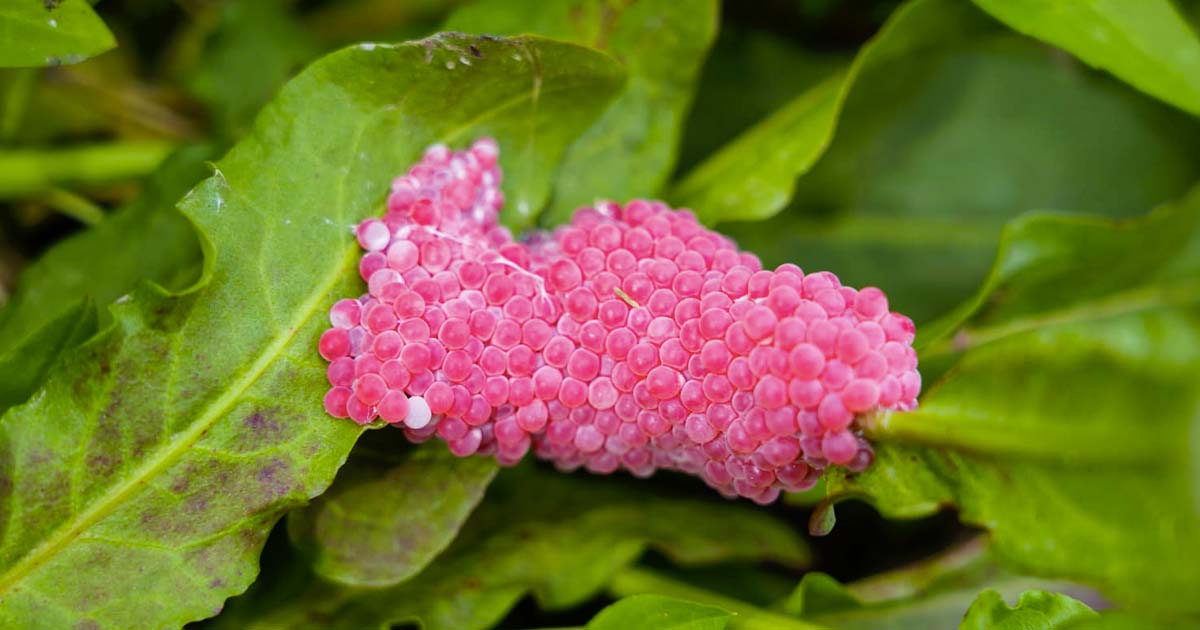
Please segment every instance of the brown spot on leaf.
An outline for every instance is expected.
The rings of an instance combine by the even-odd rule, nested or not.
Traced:
[[[250,414],[243,419],[243,426],[247,431],[242,437],[242,443],[246,450],[255,450],[278,442],[284,435],[284,428],[283,424],[276,415],[277,411],[261,410]]]
[[[209,508],[209,502],[206,496],[194,496],[188,498],[183,504],[183,508],[186,513],[193,515],[197,515],[205,513]]]
[[[291,493],[295,480],[289,463],[281,458],[274,458],[256,473],[256,477],[264,494],[271,500],[281,499]]]

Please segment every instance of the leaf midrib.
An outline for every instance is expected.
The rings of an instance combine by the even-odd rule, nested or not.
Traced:
[[[86,530],[121,506],[129,496],[141,491],[147,479],[153,478],[175,463],[178,458],[203,437],[207,432],[278,359],[311,317],[317,312],[325,297],[335,286],[353,264],[355,248],[347,245],[339,264],[329,272],[303,305],[297,318],[268,344],[249,370],[220,396],[192,426],[169,443],[174,445],[133,473],[126,482],[116,487],[78,516],[70,527],[57,529],[56,533],[11,567],[0,579],[0,595],[10,589],[12,585],[41,566],[46,559],[54,556]]]
[[[1067,307],[1052,310],[1032,316],[1017,318],[1001,324],[976,328],[960,328],[958,332],[947,335],[920,353],[925,358],[957,354],[1013,336],[1052,326],[1093,321],[1200,301],[1200,283],[1193,282],[1175,286],[1161,285],[1145,286],[1115,293]]]

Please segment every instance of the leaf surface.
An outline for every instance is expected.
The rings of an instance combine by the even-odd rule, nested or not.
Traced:
[[[9,410],[0,421],[3,443],[0,560],[0,626],[128,628],[175,626],[220,612],[224,598],[242,591],[253,579],[262,542],[281,513],[324,491],[361,431],[352,423],[330,419],[321,408],[325,364],[315,350],[329,304],[363,290],[355,270],[359,251],[348,227],[379,210],[390,181],[434,141],[463,144],[480,135],[493,134],[507,151],[503,160],[512,199],[541,199],[550,185],[544,174],[573,136],[589,124],[620,85],[621,71],[610,57],[577,46],[533,38],[490,40],[441,36],[409,44],[352,48],[327,56],[288,83],[260,115],[253,133],[217,165],[215,174],[187,195],[180,208],[197,227],[206,257],[201,284],[177,296],[147,286],[114,310],[116,324],[65,359],[29,403]],[[442,63],[470,45],[478,46],[482,58],[472,67],[449,73]],[[590,106],[579,106],[581,94],[593,96]]]
[[[36,67],[75,63],[113,48],[117,44],[112,34],[85,0],[9,0],[0,5],[0,67]]]
[[[570,146],[558,171],[552,202],[541,221],[550,226],[567,222],[578,207],[591,204],[599,198],[626,201],[635,197],[656,197],[674,167],[684,120],[693,95],[695,81],[717,30],[718,12],[715,0],[643,0],[636,2],[605,0],[488,0],[469,4],[455,12],[447,22],[446,29],[505,35],[531,32],[609,51],[626,64],[629,78],[624,89],[594,125]]]
[[[1097,613],[1081,602],[1065,595],[1037,590],[1022,592],[1016,606],[1009,607],[999,593],[993,590],[987,590],[980,595],[967,611],[960,625],[960,630],[1055,630],[1075,627],[1075,623],[1100,617]]]
[[[15,346],[8,346],[0,355],[0,413],[12,406],[27,400],[32,393],[37,390],[47,374],[63,355],[93,335],[98,329],[95,305],[89,299],[82,299],[73,308],[66,311]]]
[[[587,630],[627,630],[631,628],[641,628],[647,630],[725,630],[734,613],[715,607],[663,596],[647,594],[624,598],[602,610],[586,626]]]
[[[973,0],[976,5],[1016,30],[1064,49],[1092,66],[1104,69],[1145,92],[1194,114],[1200,115],[1200,38],[1170,0],[1141,0],[1133,3],[1120,0]]]
[[[181,290],[197,278],[202,257],[195,229],[173,204],[206,174],[205,160],[213,156],[214,150],[206,145],[192,145],[173,153],[146,182],[142,193],[96,226],[55,244],[36,262],[23,271],[13,298],[0,309],[0,349],[26,345],[46,324],[60,319],[76,309],[85,297],[99,305],[102,327],[110,321],[107,306],[145,280],[172,290]]]
[[[821,81],[848,66],[853,54],[812,51],[790,38],[766,30],[749,28],[734,21],[725,21],[701,72],[694,101],[686,119],[676,174],[686,173],[737,136]]]
[[[320,53],[322,49],[312,36],[280,0],[237,0],[223,3],[217,8],[216,25],[205,39],[203,53],[185,78],[187,88],[209,107],[219,132],[230,137],[241,137],[250,126],[256,113],[289,77]]]
[[[773,216],[787,204],[798,176],[808,171],[822,155],[832,140],[846,98],[862,74],[893,59],[908,57],[946,41],[958,41],[973,36],[974,28],[961,29],[963,9],[954,3],[917,0],[903,5],[888,21],[876,36],[862,48],[848,69],[810,88],[764,120],[747,131],[685,175],[669,192],[668,199],[677,205],[692,208],[700,219],[710,224],[722,221],[761,219]]]
[[[1013,575],[1002,570],[987,556],[982,540],[977,540],[910,566],[874,575],[846,585],[821,572],[808,572],[782,607],[787,613],[817,624],[838,630],[911,630],[955,627],[982,590],[989,589],[1007,598],[1016,598],[1026,591],[1036,589],[1060,591],[1080,597],[1096,598],[1095,592],[1068,583]]]
[[[990,281],[969,305],[963,329],[925,347],[922,360],[949,360],[944,377],[926,392],[917,411],[878,417],[866,425],[881,443],[875,463],[861,475],[829,479],[833,496],[865,496],[885,514],[903,517],[929,513],[942,505],[956,504],[964,521],[990,529],[996,558],[1017,572],[1078,581],[1096,587],[1120,603],[1166,612],[1196,614],[1197,601],[1181,595],[1200,589],[1200,569],[1190,559],[1200,554],[1200,511],[1196,509],[1195,443],[1200,397],[1194,376],[1200,372],[1200,190],[1139,220],[1114,222],[1059,216],[1033,216],[1010,229]],[[1101,260],[1106,272],[1095,273]]]
[[[288,515],[289,536],[302,553],[309,555],[315,572],[325,578],[348,585],[381,587],[399,583],[420,571],[455,538],[461,526],[482,497],[497,469],[495,462],[485,457],[457,458],[439,444],[407,450],[399,458],[382,453],[353,457],[329,490],[304,509]]]
[[[804,565],[810,558],[802,540],[783,523],[753,508],[711,501],[668,498],[638,482],[616,483],[605,479],[540,472],[529,466],[501,473],[452,545],[421,573],[397,586],[381,589],[355,589],[313,580],[286,593],[272,592],[269,584],[231,603],[230,615],[217,618],[217,628],[375,628],[416,620],[427,630],[467,630],[489,628],[530,591],[544,609],[555,610],[575,605],[598,593],[617,571],[633,563],[647,547],[654,547],[676,562],[686,565],[740,559],[764,559],[791,565]],[[289,576],[298,569],[283,567],[281,573]]]
[[[987,274],[1006,223],[1025,212],[1047,208],[1115,218],[1138,216],[1186,191],[1200,176],[1200,125],[1192,118],[1069,60],[1058,52],[1007,30],[969,3],[928,1],[906,4],[862,54],[857,77],[844,102],[838,132],[818,162],[792,186],[791,175],[780,170],[778,199],[791,199],[786,209],[767,221],[736,221],[719,226],[745,247],[760,254],[768,267],[791,261],[807,270],[829,269],[851,286],[876,285],[888,293],[892,306],[923,324],[950,310],[974,293]],[[730,161],[764,178],[774,168],[753,156],[772,153],[757,145],[729,154]],[[738,196],[742,175],[716,175],[713,190]],[[889,59],[868,54],[893,41],[910,43],[909,53]],[[730,204],[755,211],[773,206],[746,199]],[[798,137],[782,130],[770,135],[776,143]]]

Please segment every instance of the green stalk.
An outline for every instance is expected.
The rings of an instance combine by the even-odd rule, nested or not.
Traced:
[[[42,202],[58,211],[79,221],[85,225],[91,226],[101,222],[106,216],[104,210],[86,198],[67,190],[59,189],[52,189],[40,198]]]
[[[660,573],[634,566],[624,569],[615,576],[608,588],[610,594],[617,598],[641,594],[652,593],[720,607],[736,614],[728,626],[728,630],[828,630],[828,628],[758,607],[748,603],[676,580]]]
[[[41,68],[24,68],[12,70],[12,79],[3,103],[3,112],[0,116],[0,142],[7,144],[11,142],[16,135],[24,118],[41,72]]]
[[[137,178],[150,173],[174,147],[173,143],[161,141],[129,141],[104,144],[71,147],[62,149],[23,149],[0,151],[0,200],[33,195],[66,185],[90,185]]]

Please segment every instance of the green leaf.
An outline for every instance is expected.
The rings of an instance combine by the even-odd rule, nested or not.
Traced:
[[[1066,591],[1081,597],[1096,597],[1093,592],[1065,583],[1013,575],[1000,570],[983,551],[982,540],[977,540],[911,566],[879,574],[844,585],[824,573],[808,572],[781,609],[788,613],[817,624],[838,630],[909,630],[954,627],[982,589],[991,589],[1006,597],[1014,598],[1030,589]]]
[[[620,483],[605,479],[538,472],[525,467],[501,473],[452,545],[421,573],[398,586],[381,589],[354,589],[316,580],[285,599],[267,589],[257,601],[253,594],[231,602],[231,617],[217,617],[217,628],[371,628],[418,620],[426,630],[466,630],[492,627],[521,598],[531,590],[543,607],[553,611],[581,603],[603,588],[616,572],[634,562],[649,545],[678,563],[689,564],[742,559],[768,559],[790,565],[806,564],[810,559],[801,539],[789,527],[756,509],[722,502],[672,499],[640,482]]]
[[[834,127],[841,105],[841,93],[849,75],[839,71],[744,133],[684,176],[667,195],[675,206],[692,208],[701,220],[710,224],[720,221],[760,219],[772,216],[785,206],[792,193],[795,178],[810,169],[831,141]]]
[[[1097,613],[1084,604],[1068,596],[1039,590],[1033,590],[1022,593],[1016,606],[1010,608],[996,590],[983,591],[967,611],[960,625],[960,630],[1053,630],[1073,627],[1076,622],[1100,617]]]
[[[785,604],[784,609],[790,614],[800,617],[812,618],[827,613],[861,608],[865,605],[842,584],[827,574],[813,571],[805,574],[800,583]]]
[[[720,227],[743,246],[760,254],[768,267],[790,261],[808,269],[832,269],[847,285],[877,285],[888,293],[892,307],[922,323],[937,317],[969,297],[985,278],[1005,223],[1027,211],[1052,207],[1116,218],[1142,215],[1157,204],[1179,196],[1200,177],[1200,127],[1196,120],[1064,58],[1062,54],[1004,29],[968,3],[929,0],[905,5],[859,59],[866,59],[847,98],[837,136],[815,167],[798,181],[790,207],[769,221],[728,223]],[[893,42],[924,42],[908,55],[873,62],[870,52]],[[729,157],[748,167],[759,168],[750,150]],[[734,192],[739,178],[726,175]],[[764,208],[746,200],[741,208]]]
[[[1143,91],[1194,114],[1200,115],[1200,40],[1187,21],[1169,0],[1140,0],[1134,3],[1118,0],[973,0],[976,5],[1016,30],[1064,49],[1093,66],[1107,70]]]
[[[112,34],[85,0],[7,0],[0,8],[0,67],[36,67],[75,63],[114,48],[117,44]]]
[[[320,46],[281,0],[233,0],[223,3],[217,10],[216,25],[206,39],[204,52],[186,79],[187,88],[208,106],[220,133],[230,137],[240,137],[249,127],[258,111],[287,79],[321,52]]]
[[[625,570],[616,575],[609,586],[609,593],[619,597],[649,594],[661,595],[708,604],[733,612],[736,616],[731,621],[730,628],[737,629],[756,630],[760,629],[783,630],[831,630],[822,626],[759,607],[743,601],[675,580],[654,571],[633,567]]]
[[[685,173],[744,131],[785,105],[797,95],[811,88],[849,64],[851,55],[808,50],[790,38],[727,21],[721,25],[719,35],[703,67],[697,85],[695,99],[686,119],[676,172]]]
[[[808,171],[824,153],[832,140],[847,96],[864,75],[893,60],[916,56],[925,49],[970,38],[977,32],[961,16],[972,11],[953,2],[914,0],[897,10],[876,36],[863,48],[845,72],[836,74],[808,90],[746,132],[684,176],[670,191],[668,198],[677,205],[692,208],[702,220],[710,224],[722,221],[761,219],[773,216],[786,205],[792,194],[796,177]]]
[[[717,3],[713,0],[644,0],[633,3],[615,0],[520,0],[488,0],[471,3],[450,16],[446,29],[491,34],[535,33],[610,51],[627,65],[630,76],[623,92],[609,107],[598,121],[569,148],[558,171],[552,203],[541,221],[551,226],[568,221],[578,207],[591,204],[599,197],[623,202],[636,197],[655,197],[672,171],[687,110],[692,99],[695,80],[717,29]]]
[[[1131,612],[1119,610],[1104,610],[1099,617],[1085,618],[1069,626],[1069,630],[1175,630],[1183,628],[1195,628],[1200,627],[1200,620],[1193,619],[1187,620],[1166,620],[1142,616]]]
[[[161,140],[132,140],[89,145],[80,144],[63,148],[40,148],[0,150],[0,199],[8,199],[44,193],[57,186],[92,186],[140,178],[154,171],[175,148],[175,143]]]
[[[974,312],[962,332],[927,347],[921,357],[951,359],[951,369],[923,396],[919,410],[876,418],[866,426],[879,444],[875,464],[861,475],[828,479],[832,496],[863,495],[887,515],[905,517],[929,513],[944,504],[957,504],[962,520],[990,529],[996,558],[1018,572],[1074,580],[1097,587],[1119,602],[1174,614],[1200,612],[1194,597],[1168,596],[1200,589],[1200,569],[1190,558],[1200,557],[1200,515],[1196,510],[1195,439],[1200,398],[1195,378],[1200,366],[1200,188],[1185,199],[1139,220],[1119,222],[1041,215],[1016,224],[1007,235],[990,282],[967,312]]]
[[[20,343],[7,348],[0,356],[0,413],[26,400],[40,385],[48,372],[64,354],[94,334],[97,328],[96,306],[88,299],[83,299],[72,308],[46,324]]]
[[[479,135],[493,134],[507,151],[504,162],[513,199],[539,197],[548,189],[547,170],[575,134],[588,125],[620,83],[620,70],[608,56],[574,46],[535,38],[488,40],[442,36],[410,44],[345,49],[313,64],[288,84],[258,118],[254,132],[217,165],[215,175],[190,192],[180,206],[199,231],[206,256],[203,281],[186,293],[174,296],[147,286],[114,310],[117,324],[63,360],[37,396],[0,419],[6,454],[1,522],[7,523],[0,549],[0,626],[163,627],[214,615],[226,597],[244,590],[254,577],[257,555],[270,528],[283,512],[323,492],[362,430],[352,423],[330,419],[321,408],[325,363],[314,350],[330,303],[363,290],[355,269],[359,250],[347,227],[379,210],[390,180],[434,141],[462,144]],[[443,61],[473,44],[481,53],[474,67],[448,72]],[[592,107],[578,104],[585,93]]]
[[[724,630],[733,616],[731,612],[715,607],[658,595],[634,595],[620,600],[602,610],[585,626],[589,630],[627,630],[631,628],[650,630]]]
[[[205,160],[213,156],[214,150],[208,145],[192,145],[171,155],[147,181],[141,194],[95,227],[58,242],[35,263],[24,270],[12,299],[0,310],[0,349],[26,346],[41,336],[40,344],[56,344],[61,337],[42,335],[47,322],[60,322],[63,333],[72,329],[63,318],[76,311],[85,297],[105,307],[145,280],[172,290],[181,290],[196,279],[202,257],[193,226],[172,205],[206,174]],[[100,314],[102,328],[111,320],[107,308],[102,308]]]
[[[454,539],[463,523],[482,498],[497,469],[495,462],[485,457],[459,458],[440,445],[429,445],[422,448],[406,450],[401,458],[381,453],[353,457],[329,490],[308,507],[288,516],[288,532],[294,544],[312,560],[313,570],[324,578],[350,585],[379,587],[396,584],[419,572]]]
[[[659,564],[654,565],[656,571],[670,576],[677,580],[732,597],[757,606],[768,606],[788,596],[795,588],[794,576],[758,562],[750,560],[678,567]]]

